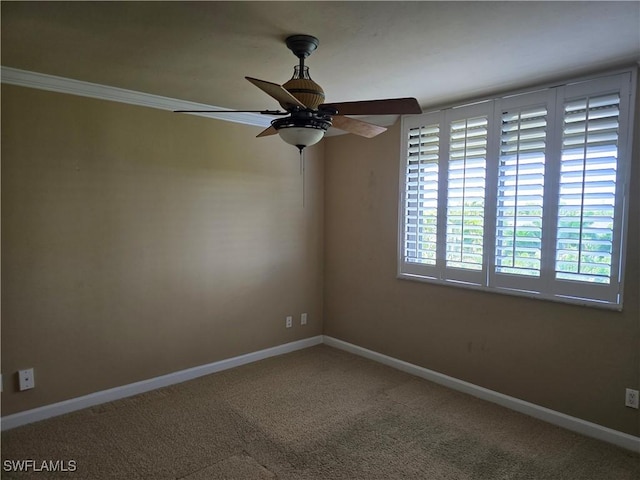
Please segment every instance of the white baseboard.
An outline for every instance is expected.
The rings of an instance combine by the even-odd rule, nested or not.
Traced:
[[[275,356],[314,346],[322,343],[322,335],[308,338],[250,353],[212,363],[125,385],[60,402],[5,416],[0,420],[0,429],[3,431],[38,421],[108,402],[124,398],[193,379]]]
[[[634,436],[574,417],[470,383],[424,368],[329,336],[323,335],[323,343],[329,346],[344,350],[430,381],[499,405],[575,432],[594,438],[640,453],[640,437]]]

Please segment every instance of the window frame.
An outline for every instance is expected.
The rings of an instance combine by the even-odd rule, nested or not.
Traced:
[[[456,286],[479,290],[617,310],[622,310],[629,210],[629,187],[632,158],[637,67],[625,69],[509,93],[432,110],[420,115],[403,116],[401,122],[401,143],[397,261],[397,277],[401,279]],[[571,99],[599,95],[612,91],[620,92],[620,103],[617,148],[617,167],[610,285],[594,284],[556,278],[556,236],[563,134],[564,107]],[[545,148],[540,276],[528,276],[497,272],[495,263],[497,210],[502,112],[517,108],[524,109],[536,105],[545,106],[547,126]],[[482,270],[458,270],[446,267],[446,198],[449,164],[449,132],[452,121],[486,114],[488,121],[484,205],[483,261]],[[407,198],[408,135],[410,130],[434,125],[439,127],[436,265],[429,265],[408,261],[405,257],[405,209]]]

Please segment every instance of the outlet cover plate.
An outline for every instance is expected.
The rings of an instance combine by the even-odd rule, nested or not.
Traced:
[[[35,388],[34,372],[33,368],[29,368],[31,369],[18,370],[19,384],[19,390],[22,391]]]
[[[639,408],[639,391],[637,390],[627,388],[626,390],[625,401],[625,406],[637,409]]]

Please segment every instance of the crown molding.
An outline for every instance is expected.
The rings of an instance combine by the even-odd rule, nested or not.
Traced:
[[[7,84],[93,98],[171,111],[180,110],[227,110],[227,108],[176,99],[119,88],[34,72],[8,67],[0,66],[0,81]],[[219,113],[194,113],[194,115],[226,121],[268,128],[271,121],[275,117],[251,113],[235,113],[231,114]]]

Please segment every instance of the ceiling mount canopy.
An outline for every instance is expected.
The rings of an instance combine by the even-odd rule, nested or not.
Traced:
[[[325,94],[321,86],[311,79],[308,68],[304,62],[319,46],[319,40],[314,36],[303,34],[289,35],[285,40],[285,44],[299,60],[299,64],[295,66],[292,78],[282,85],[250,77],[245,78],[277,101],[286,112],[267,110],[255,110],[259,113],[282,115],[286,116],[272,121],[271,126],[259,134],[258,137],[279,134],[283,141],[297,147],[299,151],[320,141],[331,125],[353,134],[370,138],[384,132],[386,128],[346,116],[347,115],[394,115],[423,113],[415,98],[400,98],[324,104]],[[217,110],[180,110],[185,113],[200,113],[221,112]],[[227,109],[225,113],[233,113]]]
[[[301,58],[306,58],[317,49],[319,45],[319,41],[316,37],[309,35],[299,34],[297,35],[291,35],[285,39],[286,46],[293,52],[296,57]]]

